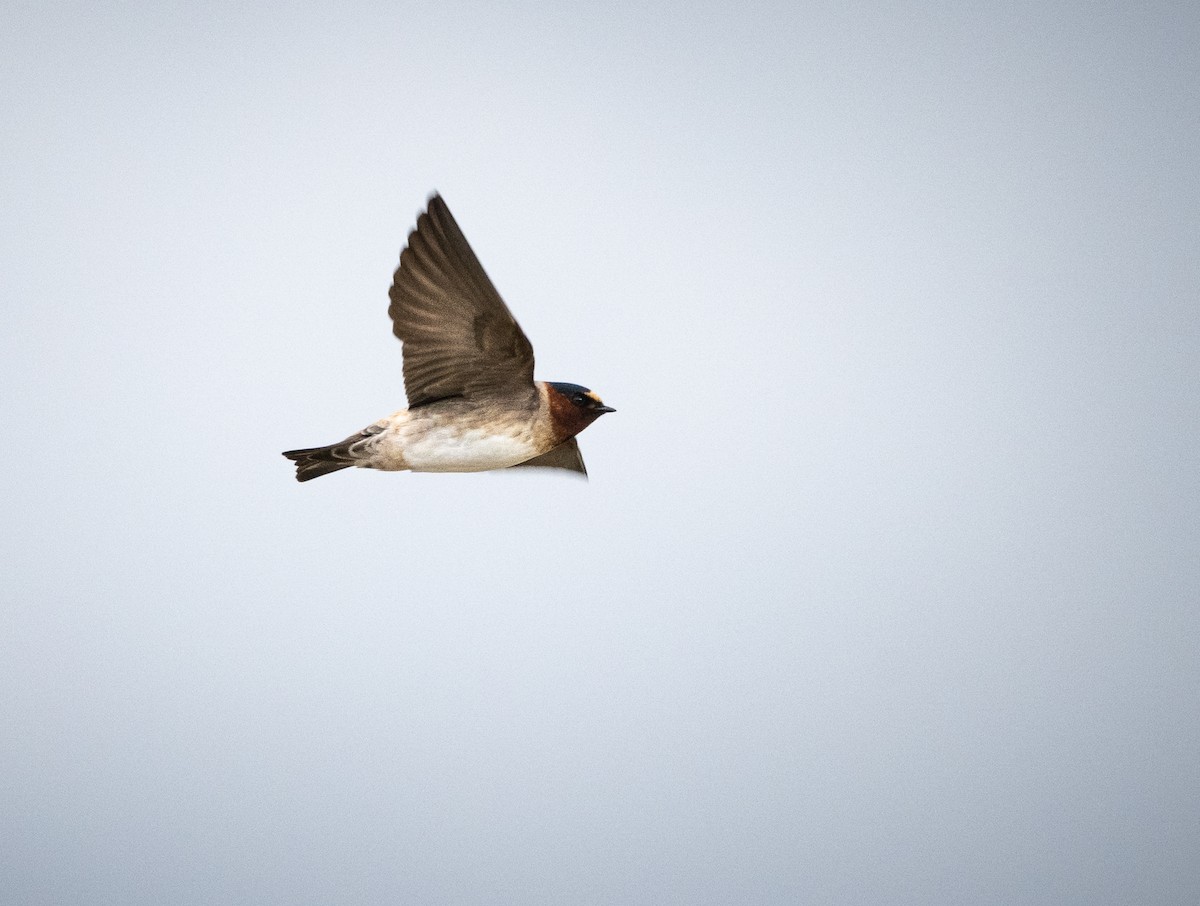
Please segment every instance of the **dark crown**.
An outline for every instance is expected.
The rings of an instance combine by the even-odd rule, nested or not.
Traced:
[[[563,394],[567,396],[578,393],[586,395],[591,393],[590,389],[580,385],[564,382],[549,382],[551,386]]]

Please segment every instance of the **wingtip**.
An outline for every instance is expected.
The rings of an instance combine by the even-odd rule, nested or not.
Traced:
[[[424,210],[418,212],[416,227],[412,231],[417,234],[421,231],[423,224],[430,223],[440,225],[448,221],[453,221],[453,217],[450,213],[447,205],[440,193],[435,189],[429,196]]]

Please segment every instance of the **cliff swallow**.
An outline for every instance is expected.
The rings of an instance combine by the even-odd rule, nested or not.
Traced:
[[[595,393],[577,384],[535,381],[533,348],[486,274],[440,195],[433,195],[409,236],[391,287],[389,312],[395,336],[402,341],[404,382],[409,406],[330,446],[287,451],[282,454],[296,463],[296,478],[302,482],[352,466],[390,471],[471,472],[526,466],[561,468],[587,475],[575,436],[604,413],[613,412]]]

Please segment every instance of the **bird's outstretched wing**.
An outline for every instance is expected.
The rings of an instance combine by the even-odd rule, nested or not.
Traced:
[[[586,480],[587,472],[576,438],[572,437],[546,453],[509,468],[530,467],[539,467],[564,469],[580,473]]]
[[[447,397],[483,395],[533,389],[533,348],[486,274],[441,197],[433,194],[401,254],[390,292],[389,315],[393,322],[393,332],[403,343],[405,386],[410,408]]]

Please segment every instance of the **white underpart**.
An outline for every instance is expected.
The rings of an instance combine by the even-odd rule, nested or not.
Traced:
[[[388,420],[392,423],[375,447],[376,454],[369,463],[372,468],[390,470],[404,468],[421,472],[469,472],[506,468],[523,462],[537,455],[531,432],[525,429],[496,433],[480,428],[465,428],[451,424],[435,426],[411,424],[407,413],[399,413]]]
[[[491,434],[479,429],[464,431],[452,428],[440,428],[427,433],[420,439],[405,448],[404,456],[411,470],[431,472],[460,471],[479,471],[510,467],[531,458],[536,452],[529,441],[509,434]]]

